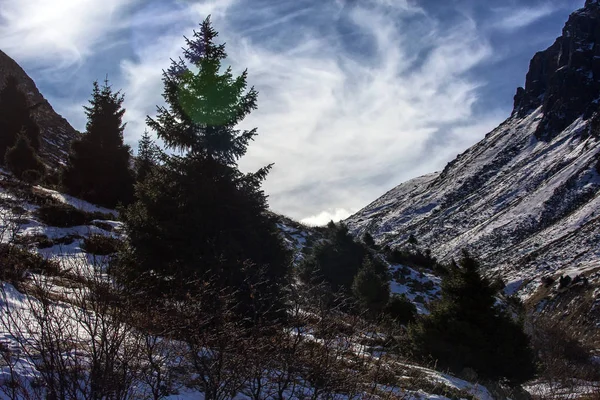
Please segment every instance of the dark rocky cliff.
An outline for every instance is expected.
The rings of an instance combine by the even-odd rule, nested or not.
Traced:
[[[600,4],[595,0],[587,0],[585,7],[572,14],[563,29],[562,34],[549,48],[536,54],[531,61],[524,88],[517,88],[513,113],[522,118],[542,105],[543,117],[536,131],[536,138],[549,141],[579,117],[589,118],[598,108],[598,95],[600,91]]]
[[[34,82],[20,66],[11,58],[0,50],[0,89],[4,86],[6,78],[10,75],[15,76],[19,83],[21,90],[28,96],[32,109],[33,116],[40,128],[41,132],[41,156],[45,163],[52,167],[56,167],[64,162],[67,153],[71,142],[80,135],[63,117],[56,113],[52,107],[39,91]]]

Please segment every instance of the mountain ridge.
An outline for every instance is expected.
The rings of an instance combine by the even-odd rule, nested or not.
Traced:
[[[48,165],[55,168],[63,164],[70,147],[71,142],[80,136],[80,133],[73,128],[66,119],[58,114],[40,92],[35,83],[18,63],[0,49],[0,89],[4,88],[6,78],[11,75],[15,77],[19,84],[19,88],[26,94],[31,106],[33,118],[40,128],[41,133],[40,142],[40,155],[43,161]]]
[[[540,277],[575,270],[585,271],[600,269],[600,211],[600,117],[598,103],[600,96],[600,3],[588,0],[585,7],[571,14],[560,37],[547,49],[536,54],[531,61],[524,88],[517,89],[512,115],[479,142],[458,156],[441,171],[413,179],[394,188],[349,218],[345,221],[354,234],[360,236],[368,231],[381,244],[400,248],[412,234],[442,261],[449,261],[464,248],[476,254],[491,273],[500,275],[508,282],[519,282],[522,293],[531,293],[536,285],[527,288],[528,282],[537,282]]]

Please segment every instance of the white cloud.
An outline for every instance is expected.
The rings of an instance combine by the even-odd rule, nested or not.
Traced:
[[[504,8],[496,11],[501,15],[499,20],[493,24],[494,28],[507,31],[514,31],[530,25],[545,17],[550,15],[560,8],[552,4],[547,4],[534,7]]]
[[[486,133],[464,135],[482,127],[481,120],[474,120],[473,106],[477,99],[477,90],[481,83],[469,79],[467,72],[492,57],[492,48],[478,33],[474,22],[466,19],[461,24],[442,30],[436,22],[408,3],[383,1],[381,7],[373,0],[365,6],[344,4],[343,12],[332,7],[319,12],[332,12],[332,18],[346,18],[346,23],[353,25],[353,33],[371,42],[369,55],[350,53],[344,47],[343,38],[336,34],[326,35],[310,24],[286,25],[277,37],[261,38],[256,23],[253,37],[238,35],[238,28],[228,22],[239,13],[257,20],[264,15],[265,9],[226,6],[212,20],[221,34],[220,39],[227,42],[229,61],[237,72],[248,67],[249,83],[259,90],[259,108],[242,123],[244,127],[258,127],[258,137],[241,163],[243,170],[254,170],[273,161],[275,165],[264,186],[274,210],[316,225],[346,217],[350,210],[358,210],[391,187],[417,175],[439,169],[454,156]],[[160,70],[168,66],[168,59],[180,54],[181,34],[191,34],[192,23],[204,17],[191,7],[187,17],[192,16],[187,32],[172,32],[137,51],[138,60],[122,63],[128,112],[129,141],[143,133],[143,115],[154,112],[161,91]],[[399,23],[407,16],[416,17],[419,23],[409,31]],[[486,128],[501,120],[498,115],[482,116]],[[435,146],[436,140],[444,142],[444,147]]]
[[[124,90],[127,126],[126,139],[133,145],[145,129],[145,115],[155,113],[156,105],[162,103],[161,71],[169,66],[169,59],[180,56],[184,38],[209,12],[222,41],[226,41],[231,64],[237,72],[248,67],[250,84],[259,90],[259,108],[244,121],[243,127],[258,127],[258,137],[241,163],[243,170],[252,170],[274,161],[275,165],[264,186],[273,210],[316,224],[344,218],[402,181],[443,167],[444,163],[481,137],[502,118],[496,112],[474,114],[473,105],[478,101],[478,88],[483,84],[470,78],[470,71],[491,58],[493,50],[472,21],[465,19],[459,24],[446,28],[409,1],[374,0],[319,2],[292,15],[271,15],[272,2],[254,3],[252,8],[242,0],[178,1],[170,8],[128,0],[105,0],[101,11],[94,0],[63,0],[49,3],[44,0],[22,0],[22,5],[2,8],[1,15],[24,19],[0,28],[0,46],[19,47],[1,33],[23,34],[21,57],[29,57],[45,65],[78,63],[97,46],[106,46],[106,35],[115,30],[127,33],[118,40],[130,40],[132,53],[114,61],[120,65],[121,76],[111,77],[114,87]],[[116,18],[117,11],[132,6],[126,18]],[[334,28],[340,20],[346,29],[342,32]],[[26,20],[29,11],[34,19]]]
[[[373,56],[362,58],[345,53],[335,39],[309,35],[289,53],[277,53],[247,40],[229,41],[233,63],[248,67],[250,82],[260,90],[259,109],[245,121],[245,126],[258,126],[259,136],[241,165],[248,170],[275,161],[275,167],[265,185],[273,209],[301,219],[319,210],[337,208],[358,209],[395,185],[418,174],[438,169],[462,148],[457,149],[452,142],[430,155],[429,141],[451,134],[452,124],[467,125],[475,124],[472,106],[476,102],[479,83],[468,79],[464,74],[491,56],[491,48],[477,33],[471,20],[449,30],[439,31],[434,21],[424,18],[422,22],[429,35],[417,37],[396,24],[398,15],[386,15],[382,10],[355,8],[349,15],[361,34],[372,39],[376,50]],[[418,48],[429,48],[427,55],[414,57],[415,41]],[[472,144],[475,140],[471,142],[460,141],[461,146]]]
[[[330,211],[324,211],[316,215],[301,220],[301,222],[307,225],[312,226],[321,226],[325,225],[331,221],[337,222],[347,218],[353,213],[345,209],[335,209]]]
[[[100,6],[97,0],[0,0],[0,48],[21,61],[57,69],[65,68],[79,63],[92,51],[97,50],[96,46],[114,29],[119,26],[119,21],[126,8],[138,0],[103,0]]]

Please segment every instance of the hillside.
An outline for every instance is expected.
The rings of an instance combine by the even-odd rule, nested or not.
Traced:
[[[45,398],[35,390],[37,382],[45,382],[44,370],[40,366],[48,362],[43,358],[58,355],[77,367],[85,368],[88,357],[93,359],[93,345],[104,346],[109,343],[127,354],[130,365],[125,373],[132,374],[131,398],[147,399],[156,398],[177,400],[210,398],[198,389],[193,366],[182,360],[182,343],[165,337],[156,337],[149,331],[138,331],[135,327],[111,319],[106,310],[111,299],[98,294],[98,290],[108,284],[106,268],[123,234],[116,212],[43,187],[25,185],[0,169],[0,232],[5,241],[11,241],[40,258],[30,256],[21,264],[3,265],[0,289],[0,399]],[[391,339],[372,331],[359,319],[340,320],[334,323],[350,324],[330,342],[322,331],[323,317],[300,308],[294,316],[300,325],[288,334],[299,347],[317,345],[324,346],[331,358],[322,374],[340,370],[340,376],[353,373],[345,366],[350,362],[368,375],[352,378],[357,390],[355,394],[331,393],[337,399],[447,399],[462,398],[486,400],[501,398],[491,393],[505,393],[500,386],[485,387],[384,352],[382,346]],[[290,247],[301,251],[308,242],[319,239],[319,232],[299,225],[283,217],[280,226]],[[285,390],[283,398],[303,399],[323,393],[322,383],[301,380]],[[274,398],[282,371],[266,371],[260,398]],[[56,349],[57,354],[43,347],[45,338],[37,334],[48,330],[70,343]],[[84,373],[76,376],[79,381],[72,398],[86,398],[93,378]],[[309,353],[308,363],[296,349],[292,356],[296,368],[316,368],[315,352]],[[239,385],[239,393],[221,397],[242,400],[252,399],[252,380]],[[145,363],[148,351],[156,371],[140,368],[137,363]],[[130,353],[140,340],[157,347],[145,347],[134,353]],[[157,379],[163,379],[160,397],[153,397]],[[70,344],[77,347],[77,357],[71,358],[67,349]],[[381,380],[382,384],[370,389],[369,379]],[[109,308],[110,313],[126,313],[125,309]],[[19,382],[14,393],[11,389],[10,382]],[[163,377],[149,377],[159,370]],[[375,368],[386,373],[372,375]],[[232,377],[224,371],[223,381]],[[111,335],[106,343],[103,335]]]
[[[310,303],[324,294],[304,286],[297,294],[295,284],[290,287],[290,324],[271,332],[268,344],[259,344],[262,337],[243,334],[242,320],[228,321],[227,329],[219,334],[218,342],[201,328],[202,351],[196,351],[192,341],[187,343],[173,338],[179,326],[157,326],[171,317],[160,309],[143,309],[124,301],[123,286],[117,283],[112,261],[124,238],[123,227],[117,212],[42,186],[20,181],[8,171],[0,168],[0,399],[61,398],[217,399],[318,398],[361,399],[365,398],[440,399],[462,398],[491,400],[511,389],[488,383],[489,388],[476,381],[424,365],[394,350],[396,338],[368,320],[327,308],[316,308]],[[390,265],[390,270],[403,279],[392,285],[393,292],[403,294],[416,304],[420,313],[427,314],[427,302],[438,296],[440,279],[432,274],[400,265]],[[309,228],[281,216],[278,226],[287,246],[295,252],[295,264],[300,263],[312,245],[323,240],[323,230]],[[218,373],[219,397],[207,392],[207,384],[198,381],[199,371],[212,379],[211,374]],[[191,300],[178,304],[181,313],[193,313],[200,303]],[[63,150],[56,146],[48,150],[59,160]],[[202,327],[202,314],[194,314],[194,326]],[[203,286],[210,296],[218,296],[218,292],[210,292],[210,286]],[[208,365],[198,365],[199,354]],[[256,393],[256,378],[260,382]]]
[[[10,75],[16,77],[20,88],[28,97],[32,108],[32,114],[41,131],[41,156],[45,163],[52,167],[56,167],[63,163],[71,142],[80,134],[70,125],[68,121],[55,112],[52,107],[39,91],[34,82],[20,66],[11,58],[0,50],[0,89],[4,86],[6,78]]]
[[[368,230],[378,241],[394,246],[404,243],[411,234],[431,249],[438,258],[447,261],[465,247],[481,257],[485,264],[512,280],[521,275],[532,277],[557,272],[564,269],[594,270],[600,267],[600,250],[597,246],[600,235],[600,132],[598,126],[597,100],[600,95],[600,41],[597,28],[600,24],[600,4],[588,0],[584,8],[572,14],[563,31],[563,35],[548,49],[537,54],[532,60],[525,87],[518,89],[513,114],[482,140],[449,163],[443,171],[411,180],[393,189],[348,219],[347,224],[358,236]]]

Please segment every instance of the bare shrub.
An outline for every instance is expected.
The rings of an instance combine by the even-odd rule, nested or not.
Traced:
[[[91,254],[103,256],[113,254],[117,252],[119,248],[122,244],[122,241],[118,239],[112,237],[99,234],[94,234],[84,238],[82,245],[82,249],[86,252]]]
[[[68,288],[55,286],[47,275],[35,275],[21,286],[20,304],[10,304],[7,290],[16,291],[8,286],[3,286],[2,295],[3,299],[0,325],[10,336],[12,343],[20,357],[16,358],[9,354],[5,355],[5,362],[13,367],[19,363],[30,362],[36,377],[27,384],[19,383],[19,390],[27,393],[25,398],[74,399],[128,399],[133,397],[135,391],[133,382],[137,379],[139,367],[140,337],[126,321],[129,315],[129,308],[116,287],[103,275],[94,271],[90,265],[83,265],[86,269],[86,285],[73,285]],[[10,382],[19,382],[13,375]]]
[[[547,315],[543,314],[532,322],[532,344],[540,360],[539,378],[546,388],[541,398],[552,398],[551,392],[562,398],[578,398],[580,394],[578,392],[582,382],[591,382],[600,380],[600,374],[597,367],[591,359],[592,348],[580,341],[574,327],[556,320]]]

